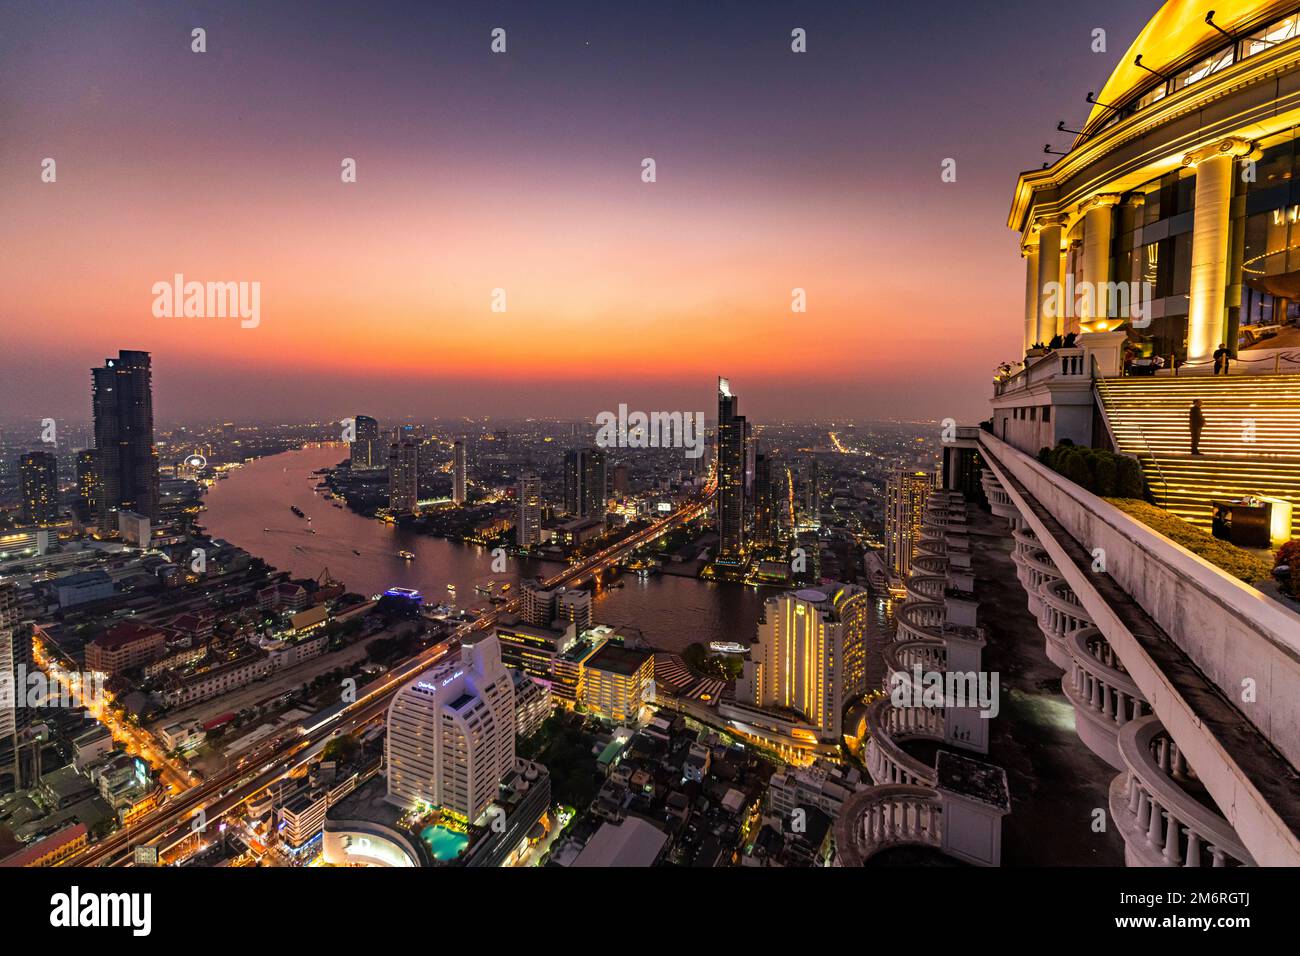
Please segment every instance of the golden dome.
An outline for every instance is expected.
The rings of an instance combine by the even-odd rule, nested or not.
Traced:
[[[1261,25],[1294,9],[1295,0],[1167,0],[1134,41],[1096,98],[1099,102],[1118,107],[1140,89],[1148,86],[1155,80],[1150,72],[1134,64],[1135,57],[1141,53],[1144,65],[1158,72],[1171,73],[1174,67],[1193,58],[1193,54],[1207,55],[1220,46],[1228,44],[1227,38],[1205,22],[1206,14],[1214,10],[1214,23],[1231,33],[1243,32],[1245,28]],[[1084,129],[1092,130],[1110,111],[1106,107],[1095,106]]]

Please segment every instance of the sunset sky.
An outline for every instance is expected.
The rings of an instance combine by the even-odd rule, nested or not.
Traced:
[[[6,3],[0,10],[0,419],[89,416],[89,368],[123,347],[153,352],[158,420],[496,415],[594,416],[602,408],[710,409],[714,376],[728,375],[747,413],[760,419],[984,416],[993,366],[1019,356],[1024,268],[1005,218],[1017,172],[1040,165],[1043,142],[1066,143],[1055,122],[1081,123],[1088,89],[1098,89],[1158,2],[721,3],[582,3]],[[151,286],[180,272],[188,279],[261,282],[261,326],[243,330],[236,319],[154,318]],[[791,288],[807,289],[808,313],[790,313]],[[207,29],[207,54],[190,52],[190,29]],[[790,52],[791,28],[807,29],[808,53]],[[491,54],[489,32],[506,28],[508,53]],[[1109,53],[1091,53],[1091,30],[1108,30]],[[340,182],[343,158],[357,159],[358,182]],[[940,182],[943,158],[957,159],[957,183]],[[641,182],[642,157],[656,159],[658,182]],[[490,312],[492,289],[506,289],[508,312]],[[57,160],[57,183],[41,182],[43,158]]]

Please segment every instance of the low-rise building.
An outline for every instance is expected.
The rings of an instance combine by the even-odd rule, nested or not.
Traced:
[[[141,667],[158,658],[164,653],[166,645],[166,635],[159,629],[127,621],[114,627],[93,639],[85,648],[85,662],[87,669],[111,676],[132,668]]]
[[[653,680],[653,655],[647,651],[630,648],[607,641],[596,653],[586,660],[583,673],[583,703],[593,715],[620,723],[635,722],[651,689]]]

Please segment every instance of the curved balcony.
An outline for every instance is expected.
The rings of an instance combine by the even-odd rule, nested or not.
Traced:
[[[1066,637],[1075,630],[1093,625],[1081,606],[1077,597],[1064,580],[1059,579],[1042,584],[1038,589],[1041,605],[1039,616],[1039,625],[1046,641],[1046,654],[1051,661],[1066,672],[1071,669],[1072,661]]]
[[[923,671],[944,671],[946,664],[946,647],[941,641],[925,640],[893,641],[882,650],[882,657],[886,668],[882,689],[887,694],[891,694],[895,686],[904,684],[916,691],[921,690],[913,686],[913,669],[919,665]]]
[[[835,865],[842,867],[859,867],[877,853],[889,848],[902,845],[918,845],[941,849],[943,837],[942,801],[937,792],[929,787],[906,785],[881,785],[867,788],[852,795],[844,804],[834,823]]]
[[[913,558],[911,562],[911,568],[915,571],[946,577],[949,565],[946,555],[939,555],[923,554]]]
[[[1111,783],[1109,798],[1110,813],[1124,839],[1126,863],[1130,866],[1197,867],[1251,866],[1256,865],[1227,820],[1188,791],[1199,785],[1177,746],[1154,714],[1128,722],[1118,733],[1117,746],[1126,770]]]
[[[899,744],[907,740],[944,740],[944,713],[921,707],[896,707],[889,697],[882,697],[868,711],[868,739],[866,763],[873,782],[880,784],[915,784],[933,786],[937,779],[935,769],[905,751]]]
[[[1109,644],[1096,627],[1079,628],[1066,636],[1066,646],[1071,658],[1071,667],[1062,681],[1062,691],[1075,708],[1076,730],[1082,742],[1117,770],[1125,770],[1116,741],[1119,732],[1124,725],[1149,713],[1149,706]]]
[[[897,628],[895,635],[895,642],[918,641],[942,641],[942,628],[945,617],[945,606],[939,602],[907,602],[896,613]]]
[[[1026,526],[1013,531],[1014,549],[1014,554],[1022,554],[1041,549],[1041,545],[1034,531]]]
[[[943,600],[943,593],[946,582],[946,575],[919,573],[914,569],[908,579],[906,586],[908,600],[912,602],[934,602]]]
[[[1012,556],[1018,567],[1018,577],[1026,592],[1028,609],[1036,618],[1040,615],[1042,605],[1039,590],[1045,583],[1060,580],[1061,576],[1044,550],[1038,549],[1017,556],[1014,552]]]
[[[917,537],[916,544],[917,555],[947,556],[948,547],[945,537],[946,531],[940,530],[932,534],[927,534],[924,529]]]

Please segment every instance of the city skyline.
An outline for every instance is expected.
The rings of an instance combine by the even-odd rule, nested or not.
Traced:
[[[1051,44],[1030,51],[1003,77],[981,70],[972,34],[999,50],[1025,29],[1022,3],[979,13],[953,4],[923,23],[904,11],[787,11],[777,5],[700,11],[682,7],[595,16],[506,5],[484,14],[465,7],[436,16],[414,6],[363,22],[341,9],[229,10],[208,25],[207,54],[190,52],[190,17],[19,12],[1,49],[14,81],[0,107],[12,134],[0,150],[11,254],[0,268],[19,345],[0,361],[17,415],[65,417],[82,411],[73,383],[89,357],[125,347],[155,354],[158,404],[176,418],[341,417],[340,396],[385,417],[408,413],[585,416],[593,408],[685,408],[725,351],[729,375],[746,382],[751,417],[798,419],[835,406],[847,417],[959,417],[981,406],[987,369],[1016,356],[1018,341],[1006,320],[1022,294],[1011,236],[1001,227],[1007,171],[1030,167],[1066,102],[1085,115],[1078,75],[1104,76],[1113,63],[1076,39],[1097,24],[1128,36],[1144,16],[1117,3],[1059,18]],[[180,274],[195,282],[260,282],[262,315],[256,329],[227,318],[154,318],[152,286]],[[35,60],[33,35],[53,22],[70,32]],[[908,75],[909,50],[919,41],[936,50],[926,73]],[[930,276],[927,250],[950,244],[967,251]],[[990,133],[1014,115],[1038,115],[1042,128]],[[807,31],[808,54],[790,52],[791,28]],[[507,29],[507,53],[492,55],[489,32]],[[957,159],[957,182],[941,182],[941,162]],[[356,183],[340,182],[343,159],[356,159]],[[43,158],[56,159],[57,181],[41,182]],[[490,312],[494,289],[505,289],[507,313]],[[791,312],[793,289],[805,290],[807,313]],[[642,182],[643,158],[656,159],[656,182]],[[945,95],[979,109],[939,109]]]

